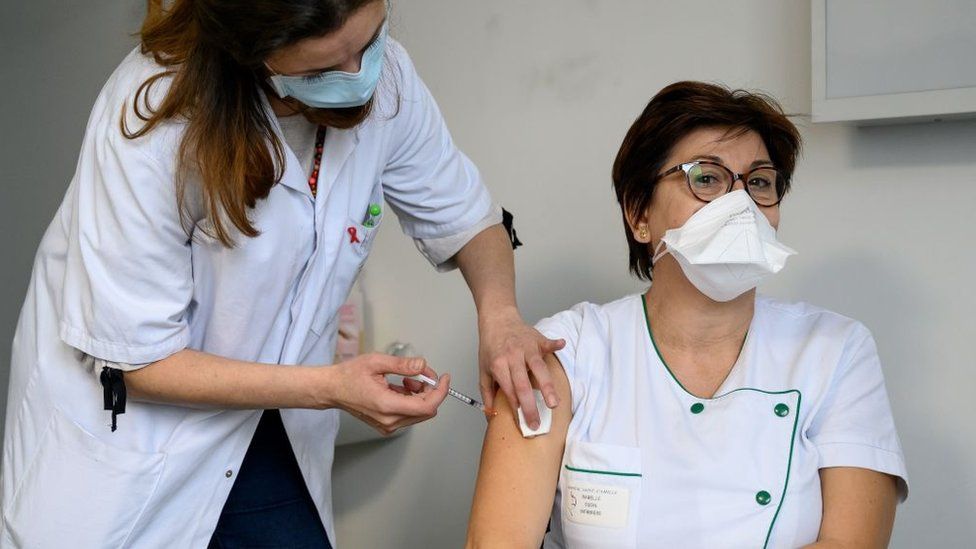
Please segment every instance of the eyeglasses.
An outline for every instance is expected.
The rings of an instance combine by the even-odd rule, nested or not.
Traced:
[[[758,167],[745,174],[737,174],[722,164],[706,161],[693,161],[674,166],[658,176],[657,181],[679,171],[684,171],[690,191],[700,200],[709,202],[730,192],[736,181],[742,180],[747,193],[758,205],[767,207],[779,204],[782,199],[782,190],[786,188],[787,177],[776,169],[769,166]]]

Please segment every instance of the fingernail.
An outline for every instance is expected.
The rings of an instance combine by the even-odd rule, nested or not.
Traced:
[[[410,369],[414,371],[419,371],[422,369],[422,365],[421,361],[417,360],[413,360],[410,366]]]
[[[540,422],[536,420],[529,423],[529,425],[532,430],[536,430],[539,428],[540,424]]]
[[[559,401],[557,396],[553,394],[550,394],[547,398],[547,403],[550,408],[554,408],[558,405]]]

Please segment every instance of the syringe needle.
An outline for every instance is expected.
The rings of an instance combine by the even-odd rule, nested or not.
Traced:
[[[486,408],[483,403],[474,399],[473,398],[453,389],[449,388],[448,390],[448,394],[464,403],[481,410],[486,415],[490,417],[497,415],[497,410]],[[438,384],[438,382],[422,374],[418,374],[414,376],[407,376],[413,379],[419,381],[436,388]]]

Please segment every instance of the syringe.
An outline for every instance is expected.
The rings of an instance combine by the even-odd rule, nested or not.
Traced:
[[[497,415],[497,411],[493,409],[485,407],[483,403],[456,390],[449,388],[447,393],[451,396],[470,406],[480,409],[484,414],[490,417]],[[438,382],[422,374],[418,374],[414,376],[408,376],[412,379],[419,381],[436,388],[438,384]]]

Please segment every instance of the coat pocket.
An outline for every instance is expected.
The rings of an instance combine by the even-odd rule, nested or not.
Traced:
[[[352,215],[347,221],[348,242],[359,257],[366,257],[371,249],[375,235],[385,215],[383,187],[377,182],[373,186],[370,192],[370,200],[363,213],[361,214],[353,208]]]
[[[634,447],[577,441],[568,441],[559,481],[561,496],[560,508],[562,529],[568,546],[635,547],[637,542],[637,519],[639,515],[642,483],[641,449]]]
[[[5,514],[6,530],[16,547],[43,548],[122,548],[154,491],[162,472],[166,455],[161,453],[149,454],[111,447],[87,432],[56,408],[39,443],[39,448]]]
[[[339,246],[335,253],[334,275],[324,290],[323,299],[313,317],[309,330],[316,336],[307,342],[300,355],[305,358],[317,344],[315,340],[325,336],[332,336],[332,332],[336,327],[336,319],[339,309],[346,300],[353,285],[364,266],[369,253],[374,243],[377,232],[385,214],[382,206],[384,197],[382,187],[378,182],[370,192],[370,202],[364,206],[351,206],[340,236]],[[371,212],[369,207],[374,204],[379,206],[379,213]]]

